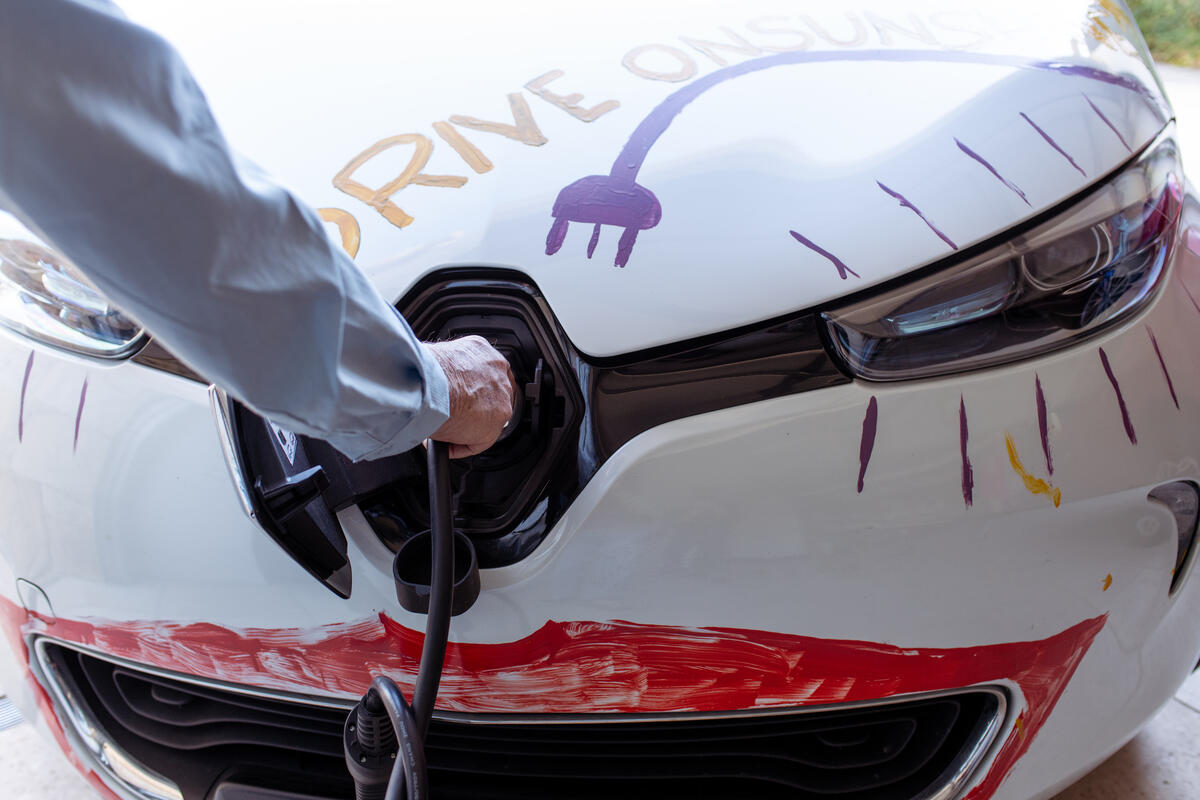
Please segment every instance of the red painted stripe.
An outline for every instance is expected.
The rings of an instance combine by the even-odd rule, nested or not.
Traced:
[[[16,605],[0,596],[0,632],[4,633],[12,650],[25,667],[24,679],[47,728],[69,761],[100,796],[109,800],[121,800],[94,771],[87,767],[69,745],[64,729],[53,709],[49,694],[34,677],[29,667],[29,655],[24,638],[24,633],[30,625],[45,627],[40,621],[29,618],[24,608]]]
[[[1099,615],[1043,640],[953,648],[904,648],[882,643],[825,639],[745,629],[664,626],[622,622],[549,622],[521,640],[497,643],[451,643],[437,703],[441,710],[469,712],[616,712],[707,711],[838,703],[1010,680],[1020,687],[1026,708],[985,778],[968,798],[987,799],[1034,740],[1107,618]],[[372,674],[387,673],[410,690],[424,637],[381,614],[379,618],[307,629],[233,629],[207,623],[125,622],[57,619],[52,628],[53,635],[148,665],[258,687],[355,697],[365,691]],[[0,601],[12,635],[49,628],[6,601]]]

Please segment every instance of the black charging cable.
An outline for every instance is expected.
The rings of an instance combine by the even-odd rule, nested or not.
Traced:
[[[348,716],[344,732],[344,743],[347,766],[354,780],[357,800],[427,800],[429,794],[424,744],[439,686],[447,645],[452,608],[454,576],[454,544],[453,515],[447,443],[430,440],[427,447],[430,501],[431,544],[432,556],[429,606],[424,640],[411,706],[391,678],[376,675],[365,697]]]

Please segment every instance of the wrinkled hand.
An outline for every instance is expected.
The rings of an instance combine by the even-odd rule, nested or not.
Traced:
[[[457,340],[425,344],[440,365],[449,381],[450,419],[431,435],[432,439],[449,443],[449,457],[462,458],[482,452],[496,442],[513,413],[515,381],[507,360],[481,336],[468,336]]]

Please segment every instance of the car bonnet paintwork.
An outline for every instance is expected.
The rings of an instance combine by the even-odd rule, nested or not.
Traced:
[[[523,270],[536,280],[575,345],[591,355],[610,356],[731,328],[828,302],[946,258],[1068,198],[1113,170],[1156,134],[1170,114],[1128,11],[1116,2],[904,3],[842,5],[791,2],[498,4],[143,2],[125,2],[128,13],[176,43],[203,85],[233,147],[273,172],[322,213],[386,295],[397,299],[421,275],[446,264],[498,264]]]

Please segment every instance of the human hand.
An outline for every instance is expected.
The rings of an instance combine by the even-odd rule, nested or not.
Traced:
[[[507,360],[482,337],[473,335],[451,341],[425,344],[445,372],[449,384],[450,419],[431,435],[432,439],[449,443],[449,457],[462,458],[483,452],[496,442],[513,413],[515,390],[515,380]]]

